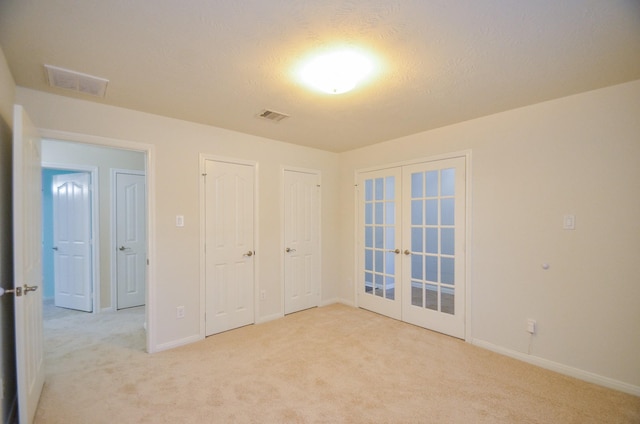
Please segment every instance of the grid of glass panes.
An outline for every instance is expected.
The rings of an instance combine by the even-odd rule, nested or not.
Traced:
[[[455,203],[454,199],[455,189],[455,168],[411,173],[411,301],[412,305],[454,315],[455,285]]]
[[[367,179],[364,183],[364,245],[365,249],[364,268],[365,293],[374,295],[391,300],[395,300],[395,265],[396,255],[393,251],[395,247],[396,204],[395,199],[395,177],[389,176],[382,178]]]

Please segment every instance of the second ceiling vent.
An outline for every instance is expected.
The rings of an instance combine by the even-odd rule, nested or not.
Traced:
[[[265,109],[257,115],[259,116],[257,117],[267,120],[275,122],[279,122],[289,117],[289,115],[279,112],[278,112],[271,110]]]
[[[109,81],[106,79],[93,76],[45,64],[46,76],[50,86],[74,91],[99,97],[105,97],[107,85]]]

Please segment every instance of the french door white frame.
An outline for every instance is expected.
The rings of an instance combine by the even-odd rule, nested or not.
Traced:
[[[204,229],[206,225],[206,189],[204,176],[206,172],[206,161],[215,161],[241,165],[252,166],[254,170],[254,203],[253,224],[254,228],[253,233],[254,246],[259,246],[259,204],[258,199],[259,187],[258,182],[259,166],[258,162],[201,153],[199,156],[199,177],[200,229],[200,268],[199,272],[200,278],[200,324],[199,339],[206,339],[206,252],[205,248],[206,242],[206,233]],[[255,253],[253,257],[254,265],[254,323],[256,323],[259,312],[259,272],[256,272],[259,268],[260,253],[259,249],[254,249]]]
[[[92,313],[96,314],[100,312],[100,286],[99,271],[100,267],[99,256],[99,245],[100,240],[99,233],[99,188],[98,171],[97,167],[93,166],[58,164],[50,162],[42,162],[42,169],[49,169],[71,171],[90,173],[91,212],[91,245],[92,251],[91,255],[92,267],[91,271],[92,281]]]
[[[47,139],[80,143],[140,152],[145,155],[147,186],[146,198],[147,224],[147,255],[148,261],[146,277],[146,292],[145,309],[146,315],[145,319],[146,327],[146,349],[148,353],[154,353],[161,350],[157,343],[156,309],[155,307],[157,298],[155,280],[156,282],[156,256],[155,241],[156,237],[155,214],[156,209],[155,188],[156,183],[155,146],[150,144],[135,142],[104,137],[73,133],[64,131],[40,129],[40,133],[43,139]]]
[[[358,183],[360,174],[363,173],[424,163],[433,162],[441,160],[458,158],[462,157],[465,158],[465,183],[466,187],[465,194],[466,209],[465,218],[465,244],[466,248],[465,257],[465,331],[464,341],[471,342],[471,331],[470,333],[472,319],[471,314],[471,288],[472,282],[471,278],[472,248],[471,250],[472,230],[471,224],[472,208],[471,197],[472,189],[471,184],[472,164],[471,149],[457,152],[414,159],[406,161],[383,164],[376,166],[358,169],[354,171],[354,188]],[[355,283],[353,286],[355,303],[356,307],[360,307],[358,294],[359,286],[359,273],[360,271],[358,262],[359,254],[359,227],[364,224],[359,220],[359,197],[358,190],[354,190],[354,203],[355,207],[354,214],[354,271],[353,280]]]

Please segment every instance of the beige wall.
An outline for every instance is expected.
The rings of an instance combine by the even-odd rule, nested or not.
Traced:
[[[98,190],[98,211],[99,221],[98,225],[99,241],[99,268],[100,309],[117,307],[112,301],[111,274],[111,201],[112,197],[111,188],[111,169],[120,169],[145,171],[145,158],[143,153],[128,150],[116,149],[80,143],[72,143],[56,140],[50,140],[44,139],[42,143],[42,162],[49,167],[64,166],[91,166],[97,168]]]
[[[40,128],[146,143],[154,147],[155,184],[156,280],[151,282],[158,292],[151,324],[156,332],[155,347],[168,347],[194,340],[199,330],[199,251],[198,154],[205,153],[259,162],[259,214],[258,287],[267,291],[267,299],[259,303],[258,320],[270,319],[282,313],[280,194],[281,169],[283,165],[321,169],[323,176],[323,287],[322,300],[354,302],[354,221],[353,174],[360,168],[471,149],[472,153],[471,190],[470,300],[471,323],[467,338],[474,343],[542,365],[640,393],[640,367],[636,366],[640,343],[640,291],[635,264],[640,254],[640,174],[640,80],[629,83],[526,107],[395,140],[339,155],[215,128],[18,88],[17,97]],[[539,330],[531,342],[531,355],[527,353],[530,341],[525,325],[527,317],[537,319]],[[575,213],[577,226],[575,231],[562,231],[562,215]],[[182,320],[175,320],[176,305],[186,306],[187,316]],[[186,227],[181,229],[174,226],[175,214],[185,215]],[[545,262],[551,267],[545,272],[540,265]]]
[[[323,275],[322,302],[330,301],[338,296],[336,262],[340,254],[335,248],[338,231],[336,198],[338,169],[338,155],[330,153],[221,129],[48,94],[18,87],[17,99],[27,110],[38,127],[48,130],[65,131],[143,143],[153,146],[152,164],[155,168],[155,190],[156,280],[151,282],[157,294],[151,326],[155,336],[155,348],[163,348],[198,339],[200,327],[199,300],[200,268],[199,187],[200,181],[199,154],[209,154],[258,162],[258,215],[259,240],[256,259],[259,290],[266,290],[266,300],[258,302],[257,321],[274,318],[281,315],[283,310],[282,275],[281,175],[283,165],[321,170],[322,176],[322,239]],[[178,305],[185,305],[186,318],[178,320],[175,312]],[[185,228],[175,227],[175,216],[179,214],[185,216]]]
[[[589,373],[636,387],[622,387],[640,393],[640,282],[637,266],[640,250],[640,80],[625,84],[514,110],[387,142],[341,155],[340,202],[342,227],[340,245],[345,247],[341,265],[341,296],[354,302],[354,287],[347,283],[354,278],[354,221],[353,178],[356,169],[471,149],[471,193],[470,300],[471,326],[468,330],[468,339],[483,346],[587,378]],[[539,332],[533,338],[529,356],[529,335],[526,331],[526,318],[536,318]],[[576,215],[576,230],[562,230],[563,214]],[[550,263],[548,271],[542,270],[541,263]]]

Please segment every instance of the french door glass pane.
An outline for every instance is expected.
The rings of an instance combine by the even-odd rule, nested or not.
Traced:
[[[411,180],[411,287],[412,305],[450,314],[454,314],[455,292],[455,178],[455,168],[411,173]]]
[[[395,260],[395,248],[396,202],[395,177],[389,177],[369,179],[364,181],[364,251],[365,293],[388,299],[395,300]]]

